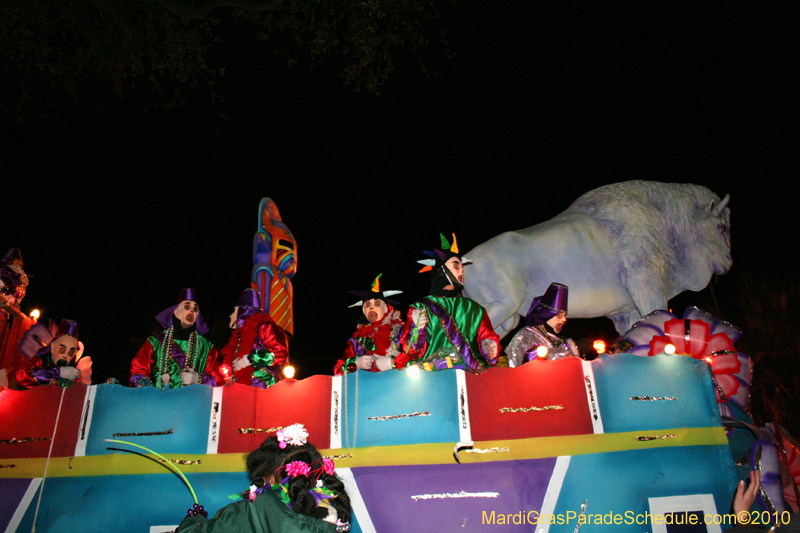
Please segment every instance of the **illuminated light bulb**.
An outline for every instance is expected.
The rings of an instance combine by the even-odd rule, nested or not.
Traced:
[[[676,349],[674,345],[672,344],[667,344],[664,348],[664,353],[669,354],[674,354],[676,351]]]
[[[40,311],[37,309],[35,309],[30,312],[30,313],[29,317],[35,321],[37,321],[40,316]]]
[[[231,376],[233,372],[231,366],[226,364],[224,364],[219,367],[219,370],[222,375],[224,379],[228,380]]]
[[[537,356],[540,358],[544,358],[547,356],[548,352],[548,348],[544,346],[538,346],[536,349]]]
[[[595,351],[599,354],[602,354],[606,352],[606,343],[602,340],[597,340],[593,342],[593,347]]]
[[[290,379],[294,378],[295,374],[295,368],[289,365],[289,366],[284,367],[283,372],[284,376],[288,379]]]
[[[415,377],[419,376],[420,372],[420,368],[416,365],[409,365],[406,370],[407,375],[412,378]]]
[[[705,361],[711,365],[713,365],[714,361],[714,359],[710,356],[708,356],[704,358]]]

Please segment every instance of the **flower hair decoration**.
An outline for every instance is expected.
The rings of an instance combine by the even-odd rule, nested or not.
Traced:
[[[333,461],[326,457],[324,458],[323,459],[323,468],[326,474],[329,475],[333,475],[335,470],[335,466]]]
[[[285,466],[285,470],[288,476],[295,478],[301,476],[307,476],[311,471],[311,470],[308,464],[302,461],[293,461]]]
[[[306,444],[308,436],[308,432],[301,423],[296,423],[276,432],[276,436],[279,443],[279,447],[282,449],[286,448],[287,444],[298,446]]]

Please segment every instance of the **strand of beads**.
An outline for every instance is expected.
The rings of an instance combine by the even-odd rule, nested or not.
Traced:
[[[187,516],[194,516],[201,515],[205,517],[207,517],[208,513],[203,509],[205,508],[197,503],[195,503],[192,508],[188,509]]]
[[[197,363],[195,360],[197,353],[196,345],[197,343],[197,332],[193,331],[190,335],[189,339],[188,352],[186,355],[184,370],[191,370],[197,367]]]
[[[164,389],[164,384],[161,377],[168,372],[168,362],[172,348],[173,342],[173,327],[171,327],[166,330],[164,342],[162,345],[158,361],[158,379],[156,379],[156,384],[160,389]]]

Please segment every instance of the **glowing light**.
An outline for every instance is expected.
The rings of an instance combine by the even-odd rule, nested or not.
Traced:
[[[714,359],[710,356],[708,356],[704,358],[705,361],[711,365],[713,365],[714,361]]]
[[[675,346],[671,344],[667,344],[664,348],[664,353],[669,354],[673,354],[677,351],[676,350]]]
[[[547,356],[548,352],[548,348],[544,346],[538,346],[536,349],[537,356],[540,358],[544,358]]]
[[[295,368],[289,365],[288,364],[285,368],[284,366],[283,372],[284,376],[288,379],[290,379],[294,378],[295,374]]]
[[[226,381],[229,380],[233,372],[231,366],[226,364],[224,364],[219,367],[219,370],[222,375],[222,376]]]
[[[29,317],[35,321],[37,321],[40,315],[40,311],[37,309],[35,309],[30,312],[30,313]]]
[[[410,377],[417,377],[420,373],[420,368],[416,365],[409,365],[406,370],[407,375]]]
[[[596,340],[593,344],[594,349],[598,354],[602,354],[606,352],[606,343],[602,340]]]

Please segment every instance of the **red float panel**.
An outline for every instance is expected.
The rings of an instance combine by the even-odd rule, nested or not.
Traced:
[[[299,381],[292,382],[282,381],[267,389],[263,389],[237,384],[224,387],[222,405],[218,453],[245,453],[253,451],[268,437],[276,434],[274,432],[242,433],[243,428],[265,429],[284,427],[296,423],[303,423],[309,433],[309,441],[316,447],[321,449],[330,448],[330,411],[332,384],[332,376],[315,376]]]
[[[47,385],[39,386],[26,391],[16,391],[5,389],[0,390],[0,458],[24,458],[47,457],[63,389],[64,397],[52,453],[52,457],[68,457],[74,455],[79,430],[82,422],[81,417],[88,386],[78,383],[65,388]],[[28,438],[43,439],[32,442],[24,442]],[[23,442],[7,443],[11,438]]]
[[[584,382],[581,360],[573,356],[560,360],[537,360],[516,368],[496,368],[488,370],[481,375],[466,374],[472,440],[519,439],[537,437],[591,434],[593,430]],[[547,410],[527,410],[531,408],[552,408]],[[509,410],[519,409],[517,412],[504,412],[500,409]]]

